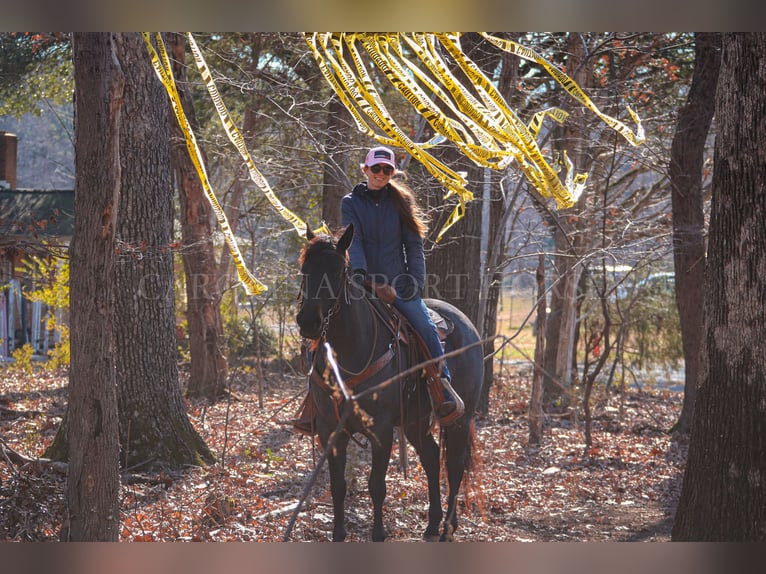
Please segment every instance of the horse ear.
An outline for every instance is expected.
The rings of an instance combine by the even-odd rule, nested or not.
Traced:
[[[315,236],[308,225],[307,223],[306,225],[306,237],[309,241],[313,239],[314,239]]]
[[[337,244],[336,251],[343,253],[347,250],[350,245],[353,238],[354,230],[353,224],[351,222],[346,228],[343,234],[339,240]]]

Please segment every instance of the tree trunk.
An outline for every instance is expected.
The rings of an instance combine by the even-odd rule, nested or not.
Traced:
[[[702,179],[705,145],[715,107],[715,95],[720,65],[721,33],[697,33],[694,75],[686,104],[679,112],[676,132],[672,142],[669,169],[672,194],[675,280],[675,293],[679,314],[685,365],[685,382],[683,408],[675,427],[679,432],[688,433],[690,428],[698,378],[702,340],[705,263],[705,248]]]
[[[547,313],[544,302],[537,307],[537,328],[534,358],[534,370],[528,420],[529,435],[528,443],[531,447],[541,445],[543,432],[542,386],[543,376],[543,360],[545,345],[545,337]],[[537,301],[544,301],[545,291],[545,254],[540,253],[536,272],[537,292]]]
[[[213,246],[211,221],[212,209],[190,156],[182,133],[175,118],[171,117],[171,157],[178,183],[183,250],[182,255],[186,281],[187,317],[190,347],[190,376],[186,396],[195,398],[202,397],[214,400],[223,394],[228,374],[228,366],[225,352],[226,346],[220,309],[221,291]],[[195,132],[198,127],[191,97],[187,85],[185,58],[185,40],[182,34],[171,34],[169,38],[173,56],[172,63],[174,75],[185,114]]]
[[[122,189],[117,230],[118,247],[115,336],[117,345],[116,362],[120,416],[120,440],[125,467],[151,467],[197,465],[212,462],[213,456],[188,419],[178,380],[172,254],[169,248],[172,238],[173,219],[167,95],[153,72],[146,48],[139,33],[117,34],[118,56],[126,77],[123,114],[130,119],[130,127],[120,134]]]
[[[450,148],[439,159],[454,170],[467,172],[468,189],[474,191],[475,199],[467,203],[464,217],[451,228],[427,255],[427,268],[428,274],[424,296],[442,299],[456,306],[481,330],[482,326],[477,323],[479,311],[480,285],[479,255],[482,218],[481,191],[483,170],[474,165],[455,149]],[[429,205],[425,206],[427,211],[444,207],[443,190],[438,188],[438,197],[429,197]],[[434,220],[430,226],[429,233],[434,239],[451,209],[451,205],[448,209],[443,209],[441,220]]]
[[[545,351],[543,389],[543,402],[549,404],[565,395],[571,388],[575,341],[577,290],[582,270],[580,263],[582,236],[578,232],[582,225],[580,215],[586,206],[586,195],[584,192],[575,206],[558,212],[558,225],[554,227],[555,261],[550,306],[551,312],[548,318]],[[579,106],[571,110],[571,115],[564,127],[561,146],[568,154],[575,166],[582,170],[586,163],[584,134],[588,133],[584,118],[584,110]],[[571,33],[567,45],[568,61],[567,68],[573,70],[572,77],[582,89],[587,90],[592,80],[591,63],[585,52],[582,39],[575,33]]]
[[[508,218],[507,210],[512,208],[514,202],[507,202],[502,191],[500,174],[485,169],[485,174],[489,172],[489,187],[490,205],[485,208],[485,212],[489,214],[488,228],[486,232],[486,262],[481,285],[479,316],[481,326],[480,331],[485,338],[497,334],[497,309],[502,291],[503,276],[501,266],[507,254],[507,239],[506,230]],[[504,52],[500,57],[501,69],[497,89],[512,108],[517,108],[518,57]],[[488,413],[490,406],[489,398],[494,378],[494,356],[497,342],[493,339],[486,342],[484,348],[485,357],[489,357],[485,362],[484,379],[477,408],[479,412]],[[489,58],[486,70],[498,67],[494,58]],[[512,33],[507,36],[514,41],[518,41],[519,33]]]
[[[474,324],[481,334],[484,326],[480,322],[481,276],[484,270],[480,269],[481,254],[482,216],[482,189],[485,181],[484,168],[477,165],[467,158],[455,147],[449,147],[438,159],[456,171],[463,171],[467,173],[468,189],[474,193],[474,200],[467,203],[464,217],[444,235],[439,245],[435,247],[428,257],[428,268],[430,275],[425,296],[440,298],[458,307]],[[441,220],[433,220],[430,229],[431,238],[435,238],[453,207],[444,210],[443,189],[438,188],[436,197],[429,196],[428,213],[433,209],[441,209]],[[475,63],[481,67],[483,62],[475,60],[477,47],[483,40],[476,34],[468,34],[461,37],[461,45],[465,53],[474,59]],[[493,62],[497,64],[499,56],[496,52]]]
[[[715,150],[705,305],[703,356],[691,429],[687,463],[672,535],[674,541],[766,541],[766,323],[763,319],[766,284],[766,156],[758,142],[766,141],[766,33],[732,33],[723,35],[720,86],[716,98],[717,134]]]
[[[71,262],[70,306],[71,310],[71,354],[69,378],[69,467],[67,479],[67,500],[68,516],[61,534],[62,541],[117,541],[119,537],[119,463],[118,414],[114,365],[115,348],[112,333],[114,313],[114,236],[120,189],[119,139],[124,78],[116,58],[111,33],[75,33],[72,39],[75,80],[75,226],[70,250]]]

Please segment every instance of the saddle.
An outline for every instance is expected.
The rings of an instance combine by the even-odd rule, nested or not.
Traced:
[[[407,347],[409,351],[410,364],[417,364],[432,357],[422,337],[411,325],[407,318],[394,307],[395,292],[391,286],[367,281],[364,285],[370,290],[371,296],[368,301],[388,326],[398,343]],[[316,435],[314,420],[315,409],[311,393],[307,393],[291,422],[296,431],[309,436]],[[426,382],[434,412],[438,412],[439,408],[444,401],[440,371],[436,362],[423,367],[422,377]],[[436,327],[439,338],[444,348],[446,338],[455,328],[454,322],[426,305],[429,314]],[[362,376],[346,382],[349,388],[373,374],[368,368]],[[460,415],[456,412],[455,417],[449,416],[439,421],[442,426],[450,424]],[[377,368],[382,368],[390,359],[384,356],[375,361]],[[319,375],[312,369],[311,376],[317,380],[322,386],[326,386]]]
[[[364,283],[378,299],[386,303],[385,311],[396,316],[401,320],[401,322],[409,327],[409,323],[405,317],[392,305],[396,295],[393,288],[389,285],[374,283],[368,281]],[[440,341],[444,344],[445,339],[454,329],[454,323],[446,317],[441,315],[435,310],[426,304],[431,319],[436,326]],[[411,332],[422,341],[420,336],[412,327],[405,330]],[[375,301],[375,299],[370,300]]]

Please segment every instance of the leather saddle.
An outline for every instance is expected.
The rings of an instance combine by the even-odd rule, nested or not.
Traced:
[[[373,295],[371,301],[376,302],[375,297],[387,304],[384,308],[387,313],[398,318],[405,325],[409,324],[406,318],[393,307],[393,302],[395,298],[395,294],[394,290],[391,286],[367,281],[365,284]],[[443,346],[446,338],[454,329],[454,322],[442,315],[425,303],[432,321],[435,324],[439,338]],[[410,332],[419,338],[419,335],[411,328],[402,329],[404,344],[408,343],[407,337]]]

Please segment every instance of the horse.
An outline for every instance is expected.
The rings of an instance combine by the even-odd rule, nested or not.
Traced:
[[[315,405],[317,437],[324,449],[341,418],[339,404],[322,380],[327,364],[325,343],[329,343],[342,376],[358,398],[358,407],[346,419],[344,430],[333,437],[338,440],[328,454],[330,485],[334,514],[332,540],[340,542],[346,539],[344,504],[347,486],[344,478],[348,440],[357,433],[367,437],[371,448],[371,468],[368,478],[368,490],[373,506],[372,541],[385,541],[387,534],[383,522],[383,506],[386,493],[386,475],[392,449],[394,427],[401,426],[408,442],[414,447],[426,475],[428,488],[428,523],[422,537],[428,541],[452,541],[458,525],[456,499],[462,481],[475,455],[474,415],[483,380],[484,359],[479,334],[469,319],[453,305],[434,299],[423,299],[427,304],[455,326],[446,338],[445,352],[466,347],[464,351],[447,358],[453,386],[465,403],[464,413],[450,426],[440,428],[448,485],[446,518],[441,533],[443,513],[440,487],[441,453],[432,431],[431,408],[425,381],[399,380],[394,384],[380,385],[423,361],[402,351],[398,335],[375,304],[374,295],[350,279],[347,250],[353,237],[353,224],[333,236],[307,231],[308,243],[304,245],[299,260],[302,277],[299,309],[296,320],[301,336],[315,343],[309,386]]]

